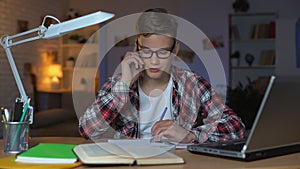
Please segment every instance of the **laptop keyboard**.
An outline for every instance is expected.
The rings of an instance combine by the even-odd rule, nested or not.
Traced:
[[[220,149],[224,150],[237,151],[241,151],[245,143],[245,140],[236,140],[234,141],[217,142],[216,142],[200,144],[199,146],[210,148]]]

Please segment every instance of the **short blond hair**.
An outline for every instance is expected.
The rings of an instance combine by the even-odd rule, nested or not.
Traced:
[[[177,29],[178,25],[176,19],[169,14],[168,13],[166,9],[160,8],[155,8],[153,9],[149,9],[142,13],[140,17],[138,18],[136,26],[138,36],[139,35],[148,36],[152,34],[160,34],[169,36],[175,38],[177,34]]]

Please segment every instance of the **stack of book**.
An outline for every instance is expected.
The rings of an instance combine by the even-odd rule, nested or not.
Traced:
[[[274,39],[275,37],[275,22],[273,21],[269,23],[256,24],[255,23],[252,27],[251,39]]]
[[[262,65],[274,65],[275,63],[275,50],[264,50],[262,51],[261,51],[259,64]]]

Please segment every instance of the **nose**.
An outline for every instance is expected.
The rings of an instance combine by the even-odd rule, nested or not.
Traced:
[[[153,65],[159,64],[159,59],[156,52],[155,51],[150,59],[152,60],[150,60],[151,64],[155,64]]]

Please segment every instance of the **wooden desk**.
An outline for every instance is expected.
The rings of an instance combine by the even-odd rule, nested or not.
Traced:
[[[174,153],[184,158],[186,164],[176,165],[170,165],[148,166],[98,166],[102,169],[111,169],[115,168],[120,169],[127,169],[131,168],[140,169],[195,169],[193,168],[202,169],[232,169],[234,168],[239,169],[243,168],[260,169],[300,169],[300,153],[298,153],[277,157],[261,160],[250,162],[245,162],[233,160],[207,156],[202,155],[198,155],[187,152],[188,151],[184,149],[179,150],[175,150]],[[90,141],[87,141],[80,137],[36,137],[31,139],[30,145],[34,145],[38,143],[46,142],[51,143],[62,143],[75,144],[90,143]],[[3,140],[0,140],[0,157],[4,157],[12,155],[3,152]],[[77,168],[90,168],[84,165]],[[94,166],[91,168],[95,169],[99,167]]]

